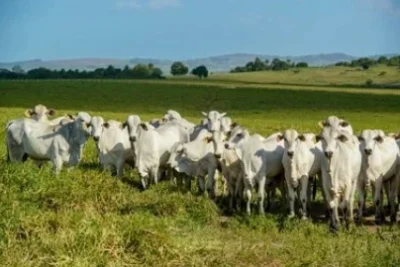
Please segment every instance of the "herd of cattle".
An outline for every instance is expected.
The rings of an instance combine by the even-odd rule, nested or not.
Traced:
[[[76,166],[81,160],[84,146],[90,135],[96,143],[99,160],[104,169],[115,168],[118,176],[122,176],[125,163],[137,169],[145,190],[151,182],[157,183],[161,177],[176,178],[178,186],[184,184],[190,189],[192,178],[197,178],[199,192],[203,194],[207,190],[210,197],[215,197],[216,178],[220,172],[227,189],[230,211],[239,207],[242,200],[246,200],[246,212],[250,214],[251,210],[252,189],[257,189],[259,213],[263,214],[265,193],[275,190],[272,185],[279,188],[287,198],[289,217],[295,216],[295,199],[299,201],[299,210],[303,220],[308,217],[312,181],[319,177],[322,185],[322,192],[330,219],[330,227],[334,230],[339,229],[339,208],[342,212],[346,226],[353,221],[353,205],[356,189],[358,193],[358,219],[362,219],[366,196],[366,189],[372,188],[373,201],[375,209],[375,221],[382,222],[385,218],[383,202],[385,192],[388,199],[391,221],[395,223],[398,205],[397,200],[400,176],[400,156],[399,143],[392,134],[385,135],[382,130],[363,130],[359,136],[354,135],[352,127],[348,122],[333,115],[318,123],[321,128],[320,134],[306,133],[301,134],[292,129],[266,137],[256,134],[250,134],[248,130],[232,121],[226,114],[213,111],[202,113],[204,117],[198,125],[189,122],[174,110],[169,110],[162,118],[144,122],[136,115],[130,115],[125,122],[110,120],[106,121],[100,116],[91,116],[85,112],[78,112],[75,116],[69,115],[50,120],[55,111],[42,105],[38,105],[24,113],[29,117],[10,121],[6,127],[7,159],[12,162],[23,162],[30,158],[39,166],[45,161],[51,161],[57,175],[63,166]]]

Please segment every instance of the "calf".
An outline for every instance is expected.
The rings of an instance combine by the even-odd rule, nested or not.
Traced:
[[[122,123],[112,120],[105,122],[103,118],[99,116],[93,116],[91,122],[93,140],[95,141],[99,153],[99,159],[104,169],[112,166],[116,168],[117,174],[120,178],[123,174],[123,165],[126,163],[132,167],[134,167],[134,155],[130,145],[128,129]]]
[[[214,155],[214,150],[212,142],[211,144],[212,136],[205,128],[199,134],[196,139],[188,143],[179,145],[176,149],[176,153],[171,155],[170,160],[175,167],[175,170],[181,173],[185,173],[187,176],[192,177],[196,176],[198,184],[199,192],[202,195],[205,191],[205,176],[208,175],[208,181],[207,186],[210,198],[214,198],[215,194],[214,188],[215,182],[214,178],[215,172],[218,166],[218,163]]]
[[[262,141],[258,136],[250,136],[249,132],[246,129],[240,128],[233,133],[226,145],[226,149],[235,148],[238,156],[242,162],[244,173],[244,189],[247,200],[246,210],[249,215],[251,212],[251,206],[250,208],[252,194],[250,190],[258,183],[259,209],[260,214],[264,214],[264,195],[265,187],[277,177],[281,177],[283,173],[282,159],[284,151],[284,145],[282,141],[277,139],[270,139]]]
[[[299,199],[301,200],[302,208],[302,219],[307,219],[308,206],[308,202],[310,199],[309,178],[321,173],[322,146],[320,142],[316,143],[315,134],[309,133],[299,135],[297,131],[292,129],[290,129],[285,131],[283,135],[280,138],[284,139],[285,147],[285,152],[282,161],[285,172],[285,177],[288,191],[289,211],[289,218],[295,217],[294,209],[295,195],[295,191],[298,187],[300,182],[300,194]]]
[[[373,184],[372,185],[374,189],[374,202],[376,211],[375,216],[376,223],[379,223],[385,220],[383,205],[383,197],[381,197],[382,185],[383,185],[390,190],[388,196],[389,204],[391,211],[391,222],[396,222],[396,197],[398,192],[400,173],[400,150],[395,140],[391,137],[385,136],[384,132],[380,130],[363,130],[359,137],[364,157],[363,177],[364,179],[360,181],[359,196],[359,218],[362,218],[364,202],[365,185]]]
[[[137,134],[137,139],[131,143],[134,150],[136,164],[144,189],[146,189],[149,181],[154,181],[154,183],[158,183],[159,175],[168,168],[167,163],[170,156],[170,152],[173,145],[178,142],[187,142],[189,138],[187,131],[179,124],[173,122],[169,122],[156,129],[148,123],[140,123]],[[130,132],[134,127],[129,127]],[[132,136],[131,131],[129,136]]]
[[[225,141],[227,141],[227,135],[222,131],[213,131],[212,139],[214,147],[214,152],[215,156],[219,161],[221,168],[223,177],[226,179],[228,189],[229,207],[229,211],[232,211],[234,206],[235,208],[240,207],[240,203],[242,198],[243,192],[243,167],[235,149],[231,148],[225,148]]]

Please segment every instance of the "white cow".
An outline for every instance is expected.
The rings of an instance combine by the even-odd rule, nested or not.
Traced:
[[[140,123],[137,132],[137,137],[136,141],[133,141],[132,146],[134,150],[136,164],[144,189],[146,189],[150,179],[157,183],[159,179],[159,175],[168,168],[167,163],[170,156],[170,152],[173,145],[178,142],[186,142],[190,139],[186,129],[182,127],[179,123],[169,122],[156,129],[148,123]],[[130,135],[132,136],[131,130],[135,128],[131,126],[129,126]]]
[[[171,166],[175,166],[175,170],[180,173],[184,173],[190,177],[197,177],[198,186],[200,195],[205,193],[205,176],[208,175],[208,181],[207,186],[210,198],[214,198],[215,194],[214,188],[215,184],[215,180],[214,178],[215,172],[218,167],[218,162],[214,155],[214,148],[212,142],[212,135],[204,128],[198,135],[196,139],[190,142],[184,144],[180,144],[172,154],[169,161]]]
[[[313,177],[321,172],[322,147],[320,142],[316,142],[316,135],[311,133],[299,134],[295,129],[290,129],[285,131],[281,138],[284,139],[285,147],[285,152],[282,161],[285,172],[285,177],[288,191],[289,211],[289,219],[295,216],[294,208],[295,196],[295,192],[300,183],[300,194],[299,198],[302,204],[302,219],[307,219],[308,205],[307,205],[310,200],[310,191],[309,178]]]
[[[103,118],[99,116],[93,116],[91,120],[92,136],[96,144],[98,151],[100,162],[105,170],[110,167],[116,167],[117,175],[121,177],[123,174],[123,167],[125,163],[133,167],[135,166],[133,153],[129,139],[129,135],[127,127],[123,127],[124,125],[120,122],[113,120],[106,121],[105,123]]]
[[[266,185],[269,185],[277,177],[282,176],[283,172],[282,159],[284,151],[284,143],[278,138],[274,139],[268,138],[268,141],[263,141],[257,136],[250,136],[249,132],[244,128],[240,128],[233,133],[228,142],[226,148],[235,148],[238,156],[243,164],[244,174],[244,187],[247,203],[246,210],[249,215],[251,211],[251,206],[252,188],[258,183],[259,210],[260,214],[264,214],[264,193]]]
[[[335,231],[339,229],[339,215],[338,211],[339,207],[343,212],[347,228],[352,220],[353,222],[353,206],[354,196],[358,181],[361,174],[362,160],[362,156],[358,139],[347,131],[352,128],[348,123],[343,130],[343,125],[335,126],[329,125],[323,126],[322,133],[317,137],[321,141],[324,155],[321,166],[323,190],[327,205],[329,209],[331,219],[330,224],[331,229]]]
[[[226,180],[228,189],[229,207],[229,211],[232,211],[234,206],[236,208],[240,207],[240,203],[243,197],[243,166],[240,159],[237,154],[236,150],[232,148],[229,149],[225,147],[225,143],[227,140],[227,135],[222,131],[214,131],[212,137],[215,157],[218,159],[221,166],[222,175]]]
[[[207,113],[206,112],[202,112],[202,114],[208,121],[208,130],[211,132],[216,131],[220,131],[221,129],[221,119],[227,114],[225,113],[220,113],[217,111],[211,111]]]
[[[90,135],[90,129],[89,129],[91,117],[85,112],[79,112],[76,117],[70,116],[73,121],[57,126],[53,126],[43,122],[38,122],[31,119],[24,119],[23,128],[22,147],[23,145],[24,152],[28,157],[38,161],[52,161],[56,175],[60,172],[62,165],[73,166],[77,165],[81,159],[84,145]]]
[[[359,196],[360,207],[359,212],[359,218],[362,218],[362,209],[364,205],[364,194],[365,186],[371,184],[375,190],[373,193],[376,212],[375,219],[378,224],[386,219],[385,218],[383,208],[383,194],[381,197],[382,185],[389,190],[388,198],[391,210],[391,222],[396,222],[396,198],[398,191],[400,175],[400,150],[395,140],[391,137],[386,136],[382,130],[363,130],[358,138],[361,142],[363,154],[364,154],[363,177],[364,179],[360,181]]]
[[[23,130],[23,126],[24,118],[15,120],[9,121],[6,126],[6,138],[7,156],[7,160],[13,162],[24,162],[27,158],[23,150],[22,143]],[[53,109],[47,109],[47,107],[40,104],[35,106],[31,109],[27,109],[24,113],[26,117],[29,117],[34,120],[47,123],[51,125],[58,125],[64,117],[60,117],[53,120],[49,120],[47,116],[52,116],[57,112]]]

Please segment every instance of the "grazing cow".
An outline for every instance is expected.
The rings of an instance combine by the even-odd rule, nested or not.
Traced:
[[[376,222],[379,223],[385,220],[383,205],[383,196],[381,196],[382,186],[390,190],[387,195],[391,211],[391,222],[396,222],[396,204],[395,204],[398,191],[400,174],[400,150],[395,140],[391,137],[386,136],[382,130],[363,130],[359,138],[364,156],[363,175],[364,180],[360,181],[359,196],[359,218],[362,219],[362,209],[364,205],[364,194],[365,186],[371,184],[375,190],[374,189],[375,217]]]
[[[220,113],[217,111],[211,111],[207,113],[206,112],[202,112],[202,114],[208,121],[208,126],[207,124],[208,129],[210,132],[219,131],[221,130],[221,119],[227,114],[225,113]]]
[[[80,162],[84,145],[90,135],[90,130],[89,128],[91,119],[90,115],[85,112],[79,112],[76,117],[71,116],[72,122],[67,122],[57,126],[53,126],[43,122],[38,122],[31,119],[24,119],[23,126],[22,146],[26,155],[36,161],[52,161],[55,174],[59,173],[64,163],[68,166],[75,166]]]
[[[190,177],[197,177],[198,186],[200,195],[205,193],[205,176],[208,175],[208,181],[207,186],[210,198],[214,198],[215,194],[214,188],[215,182],[214,178],[215,172],[218,167],[218,162],[214,155],[213,143],[211,143],[212,135],[204,128],[198,135],[196,139],[187,143],[179,145],[171,155],[170,160],[170,165],[175,166],[175,170],[180,173],[184,173]]]
[[[243,167],[239,157],[238,156],[235,149],[232,148],[230,149],[225,148],[225,143],[227,140],[227,135],[222,131],[214,131],[212,137],[214,148],[214,152],[215,156],[219,161],[221,168],[223,177],[226,179],[228,189],[229,207],[229,211],[233,211],[233,207],[237,208],[240,207],[240,203],[243,196]]]
[[[313,177],[321,172],[322,147],[320,142],[316,143],[316,138],[315,134],[307,133],[299,135],[297,131],[292,129],[290,129],[285,131],[281,138],[284,139],[285,147],[285,152],[282,161],[285,172],[285,177],[288,191],[289,211],[289,219],[295,216],[294,208],[295,196],[295,192],[300,182],[300,194],[299,198],[302,205],[302,219],[307,219],[309,206],[307,205],[310,200],[311,191],[310,193],[309,177]]]
[[[6,137],[7,157],[7,161],[16,162],[23,162],[27,159],[24,153],[22,145],[23,128],[23,124],[24,118],[20,119],[14,120],[8,122],[6,126]],[[40,104],[35,106],[31,109],[28,109],[24,112],[25,116],[29,117],[34,120],[47,123],[51,125],[55,125],[59,124],[61,120],[66,117],[61,117],[50,121],[47,116],[52,116],[57,112],[53,109],[47,109],[46,106]]]
[[[358,181],[361,174],[362,160],[362,156],[358,139],[350,133],[351,126],[347,122],[337,125],[329,124],[322,125],[322,132],[317,139],[321,140],[324,155],[321,166],[322,178],[322,182],[324,194],[331,218],[330,223],[331,229],[335,231],[339,229],[339,216],[338,211],[339,207],[343,211],[346,227],[353,221],[353,206],[354,196]]]
[[[142,181],[143,188],[146,189],[148,184],[151,180],[158,184],[159,175],[168,168],[167,163],[170,156],[170,152],[173,145],[178,142],[186,142],[190,139],[186,129],[182,127],[179,123],[173,122],[169,122],[156,129],[148,123],[140,123],[137,132],[137,139],[131,143],[134,150],[136,165],[137,168]],[[131,130],[135,128],[130,126],[128,128],[130,132],[132,138],[132,134]]]
[[[282,176],[283,172],[282,159],[284,151],[284,143],[278,138],[272,139],[267,137],[268,141],[262,141],[259,136],[250,136],[249,132],[246,129],[240,128],[234,132],[225,146],[227,149],[234,148],[243,165],[244,175],[244,189],[247,203],[246,208],[247,213],[251,214],[251,206],[250,208],[252,194],[251,191],[255,184],[258,184],[259,210],[259,214],[264,214],[264,193],[266,185],[268,185],[275,179]]]
[[[126,163],[132,167],[134,167],[134,158],[129,139],[129,135],[127,127],[123,127],[124,125],[118,121],[112,120],[105,122],[103,118],[99,116],[94,116],[91,120],[92,136],[98,150],[99,159],[104,169],[112,166],[116,168],[117,174],[120,178],[123,174],[123,165]]]

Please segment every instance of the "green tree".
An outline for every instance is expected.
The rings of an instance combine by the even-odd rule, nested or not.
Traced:
[[[309,65],[305,62],[298,62],[296,65],[297,68],[307,68],[308,66]]]
[[[151,74],[149,69],[147,65],[143,64],[137,64],[132,70],[132,77],[136,78],[140,78],[144,79],[145,78],[149,78]]]
[[[378,58],[377,62],[380,64],[387,64],[388,62],[388,58],[384,56],[382,56]]]
[[[181,75],[185,75],[187,74],[189,70],[187,66],[185,66],[182,62],[178,61],[176,62],[175,62],[171,65],[171,69],[170,71],[172,75],[177,76]]]
[[[163,73],[161,69],[157,67],[153,68],[152,71],[151,76],[154,78],[161,79],[163,77]]]
[[[14,73],[23,74],[26,72],[20,67],[22,66],[16,65],[12,67],[12,70]]]
[[[208,72],[207,68],[203,65],[201,65],[195,68],[191,71],[192,74],[197,76],[201,79],[202,78],[207,78],[208,76]]]
[[[260,71],[265,69],[266,68],[265,64],[260,58],[256,57],[253,64],[253,71]]]

